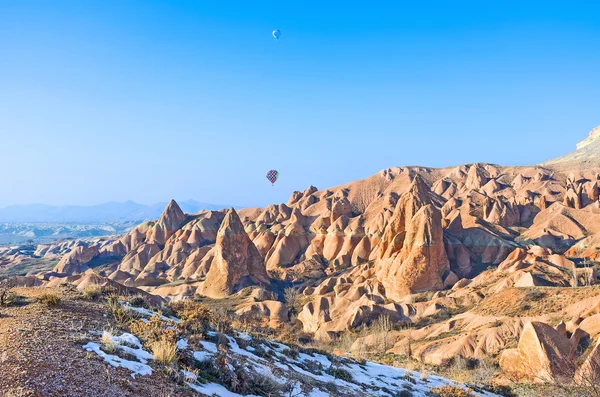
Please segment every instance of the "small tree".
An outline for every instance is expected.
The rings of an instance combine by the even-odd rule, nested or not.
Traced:
[[[383,315],[378,318],[373,327],[375,331],[381,335],[382,339],[382,349],[384,353],[388,350],[388,340],[389,332],[393,330],[393,325],[389,315]]]
[[[293,314],[299,314],[302,310],[302,300],[300,295],[297,289],[291,287],[285,289],[284,294],[285,301],[289,311]]]
[[[12,289],[16,287],[16,280],[13,278],[0,278],[0,306],[7,306],[14,301],[15,295]]]

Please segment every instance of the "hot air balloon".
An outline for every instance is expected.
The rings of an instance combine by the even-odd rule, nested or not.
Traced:
[[[273,37],[278,40],[281,35],[281,32],[277,29],[272,32]]]
[[[266,177],[272,184],[273,185],[277,180],[279,176],[279,172],[276,170],[269,170],[266,175]]]

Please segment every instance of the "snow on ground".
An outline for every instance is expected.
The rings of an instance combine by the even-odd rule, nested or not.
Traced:
[[[200,385],[187,382],[186,383],[189,387],[198,392],[206,395],[211,396],[215,395],[221,397],[258,397],[260,396],[249,395],[243,396],[237,393],[231,392],[221,385],[216,383],[209,383]]]
[[[133,335],[128,333],[124,333],[120,336],[115,336],[105,331],[103,334],[103,339],[108,339],[114,344],[116,348],[125,352],[133,356],[142,363],[146,364],[148,360],[152,360],[154,359],[153,355],[146,351],[142,349],[142,345],[138,338]]]
[[[204,349],[211,353],[215,353],[215,355],[218,351],[218,349],[215,343],[206,341],[200,341],[200,343]]]
[[[142,345],[138,338],[133,335],[128,333],[124,333],[120,336],[116,336],[112,335],[105,331],[104,330],[103,334],[110,338],[113,343],[121,345],[121,344],[125,344],[133,346],[141,349]]]
[[[172,317],[167,317],[159,313],[140,307],[131,306],[128,302],[120,301],[119,301],[122,305],[125,308],[129,310],[137,313],[143,316],[150,317],[154,315],[158,315],[161,320],[166,321],[172,321],[177,324],[180,320],[178,318],[171,316]]]
[[[233,336],[224,335],[227,340],[227,356],[244,368],[247,372],[266,377],[281,385],[293,385],[293,396],[322,397],[331,395],[326,390],[334,390],[338,395],[367,396],[395,396],[402,390],[410,391],[413,397],[427,397],[430,388],[448,385],[463,387],[447,379],[430,375],[425,376],[417,372],[370,362],[361,364],[349,359],[307,351],[301,352],[294,348],[278,342],[254,340],[248,333],[237,333]],[[132,377],[151,374],[153,369],[146,363],[154,357],[142,348],[142,343],[133,335],[124,332],[121,336],[105,335],[104,339],[109,338],[119,351],[124,351],[129,355],[135,357],[137,361],[128,360],[103,352],[100,344],[91,342],[83,346],[87,350],[96,353],[110,365],[130,369]],[[196,374],[188,371],[182,371],[190,388],[206,395],[217,395],[223,397],[248,397],[229,391],[222,385],[215,383],[201,384]],[[190,352],[196,361],[205,362],[215,357],[219,350],[213,341],[199,341],[202,350]],[[189,349],[188,339],[179,339],[176,347],[181,350]],[[157,314],[147,309],[128,307],[146,316]],[[490,392],[473,392],[477,397],[500,397]],[[300,386],[308,381],[313,390],[305,391]],[[220,335],[211,330],[207,336],[214,340]],[[177,318],[169,318],[162,316],[163,320],[179,322]],[[227,364],[230,371],[235,369],[231,364]],[[94,336],[100,333],[90,331]]]
[[[193,354],[194,359],[200,362],[204,362],[210,360],[213,356],[213,354],[208,352],[202,351],[194,351]]]
[[[127,369],[131,371],[131,376],[135,378],[135,375],[148,375],[152,374],[152,368],[146,364],[134,361],[123,359],[115,355],[111,355],[106,353],[100,349],[100,345],[97,343],[90,342],[82,347],[88,351],[94,352],[110,365],[114,367],[122,367]]]
[[[184,338],[177,341],[176,345],[177,349],[182,350],[187,349],[188,345],[188,340]]]

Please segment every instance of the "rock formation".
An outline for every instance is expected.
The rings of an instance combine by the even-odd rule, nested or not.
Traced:
[[[266,285],[270,283],[263,260],[256,247],[249,238],[237,213],[234,209],[230,209],[225,216],[218,231],[215,245],[213,249],[214,253],[206,279],[198,291],[202,295],[214,298],[223,298],[244,286],[255,284]]]
[[[57,273],[76,274],[84,273],[85,271],[90,270],[88,264],[97,256],[99,251],[97,245],[88,245],[82,243],[72,248],[70,252],[63,257],[55,267],[53,271]]]
[[[530,322],[525,325],[521,334],[517,348],[505,350],[500,359],[500,366],[506,373],[519,378],[524,378],[535,383],[570,383],[574,376],[576,368],[575,355],[579,344],[579,340],[582,336],[581,332],[576,332],[569,339],[564,330],[554,328],[541,322]]]
[[[389,247],[400,248],[395,250],[393,249],[385,256],[389,257],[378,261],[377,276],[386,289],[386,295],[393,299],[398,299],[406,295],[417,292],[443,288],[442,276],[449,270],[449,263],[445,250],[442,229],[441,212],[430,204],[429,204],[424,206],[411,218],[407,229],[396,235],[394,239],[398,240],[400,236],[404,237],[402,241],[392,241]]]

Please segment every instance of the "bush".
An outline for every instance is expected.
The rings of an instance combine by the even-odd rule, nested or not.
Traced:
[[[413,395],[411,391],[407,390],[402,390],[396,395],[399,397],[412,397]]]
[[[510,386],[502,385],[490,385],[483,388],[486,390],[504,397],[518,397],[518,395],[514,393]]]
[[[209,327],[211,321],[214,317],[212,310],[207,306],[200,303],[189,301],[179,301],[170,304],[169,307],[180,320],[179,327],[189,333],[204,333]]]
[[[142,295],[138,294],[128,298],[127,302],[132,306],[135,307],[139,307],[148,308],[148,305],[146,300]]]
[[[338,367],[339,368],[331,368],[327,370],[327,373],[338,379],[339,379],[350,382],[352,381],[352,377],[349,371],[346,370]]]
[[[104,331],[102,335],[101,341],[102,345],[103,351],[109,354],[113,354],[116,350],[116,344],[113,342],[112,337],[112,333],[108,331]]]
[[[130,323],[129,327],[132,333],[136,336],[147,346],[152,347],[154,343],[165,339],[175,344],[177,337],[177,333],[172,322],[164,322],[158,315],[154,315],[146,322],[139,320],[135,320]]]
[[[211,322],[212,326],[214,327],[216,331],[220,333],[227,334],[232,332],[232,327],[230,317],[228,312],[223,308],[219,308],[221,309],[216,309],[212,311]]]
[[[61,300],[57,293],[53,292],[49,292],[44,294],[40,296],[39,300],[41,303],[45,303],[48,306],[56,306],[60,304]]]
[[[415,379],[408,373],[407,373],[401,378],[404,380],[413,384],[415,384],[417,383]]]
[[[115,324],[116,327],[120,329],[126,329],[132,319],[129,313],[119,305],[120,306],[112,306],[112,312]]]
[[[18,295],[12,291],[7,291],[5,292],[0,294],[0,307],[3,306],[12,306],[17,305],[21,302],[22,298]]]
[[[285,302],[287,306],[289,311],[293,314],[299,314],[302,310],[302,297],[299,293],[297,289],[292,287],[285,289],[284,294]]]
[[[544,291],[540,291],[540,290],[535,289],[527,292],[524,301],[534,301],[532,302],[538,301],[542,299],[547,295]]]
[[[89,284],[84,288],[83,295],[86,298],[91,300],[95,300],[99,299],[102,294],[102,288],[100,285],[94,284]]]
[[[154,360],[165,365],[169,365],[175,362],[177,354],[177,348],[175,343],[167,338],[162,338],[154,342],[151,345],[152,354],[154,355]]]
[[[271,377],[259,374],[249,375],[244,388],[245,389],[237,391],[250,395],[264,396],[267,397],[281,395],[283,389],[282,385],[281,385],[271,378]]]
[[[10,278],[0,279],[0,306],[7,306],[14,305],[17,301],[18,297],[12,290],[16,285],[15,279]]]
[[[431,397],[477,397],[471,392],[470,388],[466,390],[459,387],[453,386],[443,386],[439,387],[430,388],[430,393]]]
[[[299,356],[299,352],[296,350],[288,348],[287,348],[283,350],[282,353],[283,354],[290,358],[294,360],[297,360]]]
[[[112,308],[120,308],[121,306],[120,302],[119,301],[119,295],[115,293],[110,293],[108,296],[108,305]]]

